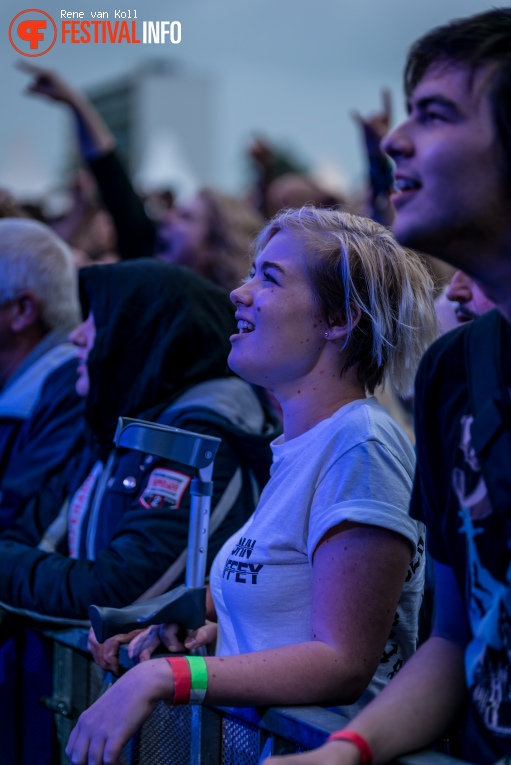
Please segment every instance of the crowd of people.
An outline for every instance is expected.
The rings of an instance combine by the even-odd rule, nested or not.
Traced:
[[[286,164],[261,140],[250,148],[258,179],[245,200],[205,188],[185,203],[164,195],[155,218],[135,191],[117,152],[114,137],[89,101],[55,73],[28,64],[29,92],[64,104],[73,116],[86,180],[76,184],[73,206],[60,220],[44,220],[3,193],[0,197],[0,600],[4,609],[0,645],[0,730],[5,762],[52,764],[56,752],[48,711],[34,708],[33,699],[52,691],[51,662],[46,639],[32,622],[58,618],[85,621],[89,605],[122,607],[183,582],[193,468],[112,444],[118,416],[134,417],[221,438],[214,467],[206,623],[188,635],[176,624],[158,624],[98,642],[91,630],[87,641],[95,662],[120,678],[79,718],[66,749],[73,765],[112,764],[158,703],[239,706],[318,704],[337,709],[349,723],[316,751],[265,760],[265,765],[379,765],[437,741],[449,731],[454,753],[468,761],[488,765],[511,755],[510,537],[511,237],[511,9],[496,9],[434,29],[412,45],[403,75],[409,116],[392,130],[389,95],[380,114],[356,118],[367,151],[369,189],[362,215],[347,211],[348,202]],[[124,673],[118,655],[124,643],[136,664]],[[84,191],[93,176],[100,197]],[[38,651],[37,673],[27,666]]]

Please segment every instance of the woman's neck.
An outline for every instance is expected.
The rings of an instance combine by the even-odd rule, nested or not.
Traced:
[[[275,394],[281,405],[283,414],[284,440],[288,441],[306,432],[323,420],[332,416],[339,408],[356,400],[364,399],[366,395],[364,386],[357,380],[344,378],[340,381],[338,377],[328,384],[318,385],[307,385],[297,386],[293,394],[286,396],[280,396],[277,391]]]

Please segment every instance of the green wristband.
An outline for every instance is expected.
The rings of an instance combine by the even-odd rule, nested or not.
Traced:
[[[208,683],[208,675],[206,662],[202,656],[186,656],[190,669],[191,681],[190,704],[202,704],[206,694]]]

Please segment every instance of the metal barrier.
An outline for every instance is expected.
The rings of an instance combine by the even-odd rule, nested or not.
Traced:
[[[272,709],[265,710],[198,707],[183,707],[171,708],[161,702],[141,730],[126,746],[121,761],[123,765],[257,765],[262,755],[300,751],[319,746],[328,734],[342,725],[343,717],[317,707]],[[46,705],[54,711],[61,750],[61,763],[68,763],[64,750],[70,733],[80,713],[103,693],[103,672],[93,663],[87,650],[87,631],[80,629],[44,631],[45,636],[54,642],[54,689],[52,698],[45,701]],[[123,652],[120,663],[128,665],[127,653]]]
[[[139,732],[132,738],[123,751],[120,765],[257,765],[263,756],[304,751],[320,746],[331,732],[340,728],[347,722],[346,718],[320,707],[291,707],[256,709],[208,707],[169,707],[161,702]],[[54,689],[52,698],[45,701],[46,705],[54,711],[61,753],[60,760],[62,765],[69,763],[64,751],[68,738],[79,714],[103,693],[103,673],[93,662],[87,650],[87,632],[82,629],[64,630],[47,630],[43,633],[54,643]],[[398,759],[399,765],[462,765],[460,761],[428,749]],[[121,658],[121,664],[130,665],[125,651]]]

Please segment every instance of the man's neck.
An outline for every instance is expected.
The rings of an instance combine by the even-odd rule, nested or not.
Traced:
[[[28,338],[23,338],[13,347],[0,351],[0,389],[4,386],[38,344],[42,338],[34,336]]]

